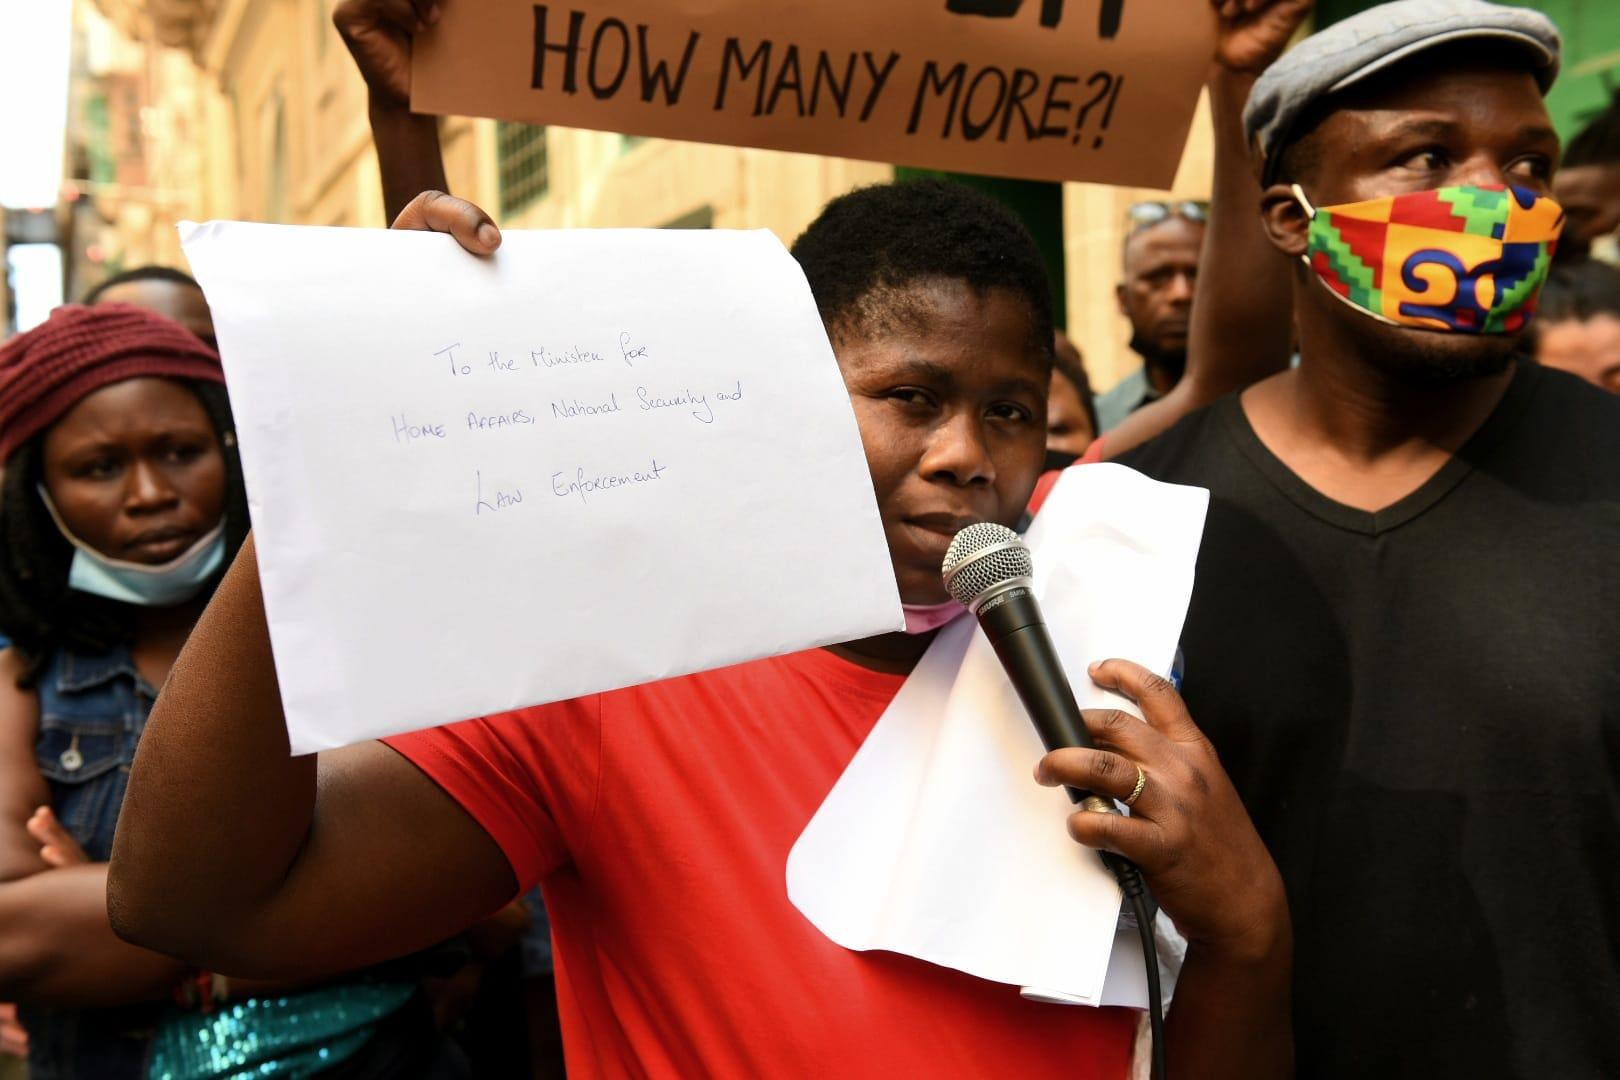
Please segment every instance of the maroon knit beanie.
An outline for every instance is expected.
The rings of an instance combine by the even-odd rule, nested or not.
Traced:
[[[0,462],[7,461],[20,446],[49,427],[86,396],[112,383],[144,376],[158,376],[224,383],[219,355],[177,323],[149,311],[119,302],[92,306],[65,305],[55,309],[45,323],[0,345]]]

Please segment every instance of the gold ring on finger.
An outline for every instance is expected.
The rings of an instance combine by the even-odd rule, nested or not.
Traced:
[[[1122,801],[1126,807],[1133,807],[1136,802],[1146,787],[1147,778],[1145,773],[1140,765],[1136,765],[1138,777],[1135,785],[1130,794]]]

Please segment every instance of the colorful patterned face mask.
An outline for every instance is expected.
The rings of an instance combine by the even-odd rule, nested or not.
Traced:
[[[1524,328],[1532,316],[1566,216],[1555,201],[1518,187],[1456,186],[1315,209],[1297,184],[1292,191],[1311,217],[1305,263],[1337,297],[1385,323],[1429,330],[1481,334],[1513,334]]]

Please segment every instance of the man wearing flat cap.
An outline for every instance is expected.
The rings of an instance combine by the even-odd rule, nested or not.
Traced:
[[[1560,36],[1543,15],[1475,0],[1400,0],[1331,26],[1289,52],[1256,83],[1244,121],[1264,187],[1260,212],[1272,244],[1292,261],[1301,364],[1194,415],[1122,461],[1160,479],[1209,487],[1213,495],[1184,642],[1186,697],[1238,785],[1286,880],[1296,933],[1295,1020],[1299,1075],[1316,1078],[1620,1077],[1620,572],[1620,399],[1521,359],[1521,346],[1564,219],[1548,192],[1561,149],[1541,99],[1559,68]]]

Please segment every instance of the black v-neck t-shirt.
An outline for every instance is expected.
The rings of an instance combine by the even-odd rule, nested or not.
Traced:
[[[1295,929],[1295,1021],[1302,1078],[1620,1077],[1620,400],[1558,371],[1521,367],[1493,414],[1445,467],[1413,493],[1376,514],[1335,503],[1306,484],[1260,443],[1235,396],[1215,404],[1119,460],[1156,479],[1210,488],[1212,496],[1184,638],[1186,702],[1214,744],[1285,877]]]

